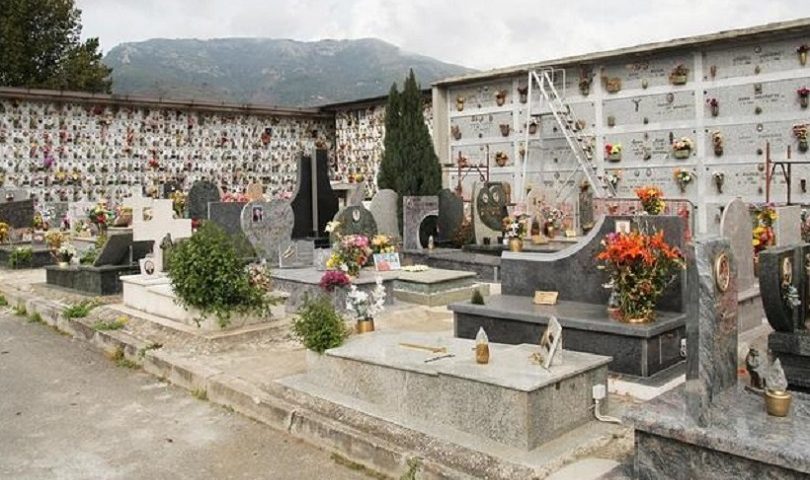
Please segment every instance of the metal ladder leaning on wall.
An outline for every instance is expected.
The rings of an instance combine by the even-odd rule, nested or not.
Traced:
[[[533,70],[528,73],[528,94],[526,122],[527,127],[532,120],[543,113],[532,113],[532,97],[534,89],[538,90],[564,137],[578,166],[563,183],[563,189],[581,170],[594,192],[594,196],[598,198],[614,197],[616,193],[612,184],[598,174],[596,167],[592,160],[594,153],[586,137],[576,125],[569,105],[565,103],[554,85],[555,72],[561,72],[564,89],[565,83],[565,71],[557,69],[545,69],[538,72]],[[526,155],[522,165],[521,191],[524,189],[529,158],[529,140],[528,127],[525,134]],[[560,200],[562,190],[556,193]]]

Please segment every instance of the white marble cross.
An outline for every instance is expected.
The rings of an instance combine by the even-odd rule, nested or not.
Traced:
[[[168,233],[174,241],[192,236],[191,219],[174,219],[173,214],[173,200],[165,199],[154,199],[142,208],[139,214],[135,214],[133,209],[133,241],[154,241],[153,253],[155,272],[161,272],[163,268],[161,242]],[[145,220],[144,216],[151,218]]]
[[[120,202],[121,206],[131,208],[132,212],[133,224],[135,218],[142,218],[143,214],[143,208],[152,207],[154,199],[149,197],[143,197],[140,192],[135,193],[133,192],[132,196],[123,198]]]

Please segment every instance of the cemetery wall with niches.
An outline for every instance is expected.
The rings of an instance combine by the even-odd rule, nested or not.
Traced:
[[[805,126],[810,120],[806,87],[810,88],[810,69],[802,46],[810,42],[810,31],[758,38],[744,37],[675,50],[651,49],[640,54],[608,56],[554,66],[566,72],[555,76],[555,86],[570,106],[576,122],[574,128],[587,135],[598,174],[616,180],[617,198],[635,197],[634,188],[651,184],[661,187],[668,198],[685,198],[697,205],[696,227],[702,232],[718,232],[721,207],[738,195],[748,202],[765,202],[765,174],[766,142],[770,143],[772,161],[785,160],[790,146],[793,161],[810,161]],[[517,72],[512,76],[482,78],[436,87],[446,89],[447,141],[447,151],[439,153],[443,161],[472,166],[489,164],[491,180],[510,182],[514,188],[526,162],[525,187],[542,185],[548,199],[560,194],[569,203],[576,202],[581,175],[570,178],[578,166],[557,124],[536,87],[531,96],[531,112],[543,114],[527,120],[528,74]],[[810,178],[810,165],[797,165],[793,167],[792,202],[810,203],[805,180]],[[454,167],[449,176],[450,188],[455,188],[461,175],[464,198],[469,198],[478,172]],[[786,202],[786,183],[778,169],[771,186],[771,202]],[[685,137],[694,145],[687,154],[675,152],[673,144]],[[677,169],[693,174],[693,182],[682,186],[674,179]],[[605,145],[622,145],[621,157],[607,158]]]
[[[377,190],[376,179],[384,147],[386,99],[383,99],[372,105],[338,109],[335,113],[336,139],[335,167],[330,172],[332,181],[344,183],[365,183],[366,197],[370,199]],[[430,97],[426,95],[423,111],[425,122],[432,136],[433,132],[432,106],[430,102]]]
[[[73,201],[97,201],[104,198],[114,201],[141,187],[148,193],[157,192],[159,184],[170,182],[187,191],[196,180],[211,179],[229,192],[244,193],[247,185],[255,181],[264,185],[268,196],[284,196],[296,188],[298,159],[305,154],[314,155],[315,147],[328,149],[333,161],[334,117],[315,110],[274,109],[245,106],[195,106],[176,102],[123,100],[104,95],[64,94],[0,88],[0,189],[7,191],[28,191],[44,211],[52,204]]]

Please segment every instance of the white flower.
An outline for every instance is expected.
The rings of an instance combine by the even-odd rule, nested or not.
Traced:
[[[340,226],[340,222],[338,221],[331,221],[329,222],[328,222],[325,228],[325,232],[330,233],[334,231]]]

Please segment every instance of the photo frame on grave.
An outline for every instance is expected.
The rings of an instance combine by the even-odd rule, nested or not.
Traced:
[[[151,207],[144,207],[142,210],[142,217],[143,221],[147,222],[152,220],[153,218],[153,208]]]
[[[373,257],[375,267],[375,271],[382,272],[401,270],[401,265],[399,253],[395,252],[383,253],[374,254]]]
[[[154,258],[150,255],[149,255],[139,260],[140,272],[143,275],[151,276],[155,274],[155,269]]]
[[[259,206],[254,206],[252,209],[252,222],[255,223],[259,223],[263,222],[264,218],[264,211],[263,207]]]

